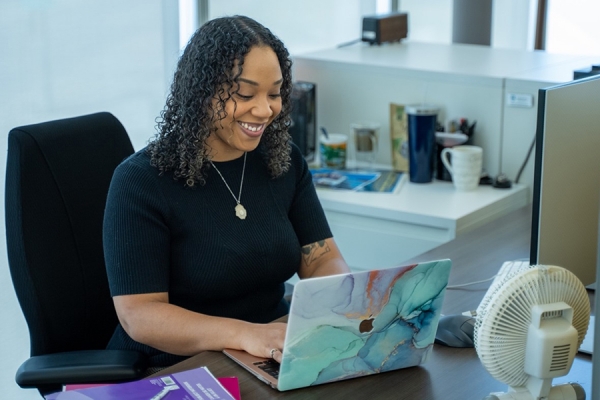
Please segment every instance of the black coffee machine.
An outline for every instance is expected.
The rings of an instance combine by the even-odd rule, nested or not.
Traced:
[[[316,85],[313,83],[299,81],[294,83],[291,95],[291,99],[292,107],[291,112],[292,124],[289,129],[289,132],[292,137],[292,141],[297,145],[307,161],[311,161],[315,158],[317,124],[316,117]]]

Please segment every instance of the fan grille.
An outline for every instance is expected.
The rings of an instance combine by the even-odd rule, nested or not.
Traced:
[[[494,281],[479,308],[474,336],[476,350],[482,363],[494,378],[510,386],[523,386],[529,376],[524,372],[525,352],[528,330],[531,319],[531,310],[534,305],[549,304],[561,301],[573,308],[573,319],[572,324],[578,333],[578,347],[583,340],[587,331],[590,312],[590,303],[584,286],[574,274],[564,268],[555,266],[525,266],[506,275],[498,282]],[[554,368],[564,368],[568,360],[568,349],[555,349],[553,354]]]

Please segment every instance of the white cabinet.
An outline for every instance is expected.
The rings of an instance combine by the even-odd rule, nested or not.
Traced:
[[[457,192],[450,182],[435,182],[427,184],[415,184],[406,182],[398,193],[366,193],[317,189],[318,195],[325,211],[335,239],[345,259],[353,270],[361,270],[390,267],[436,247],[453,239],[457,236],[500,217],[527,204],[529,196],[527,187],[519,184],[511,189],[495,189],[489,186],[481,186],[473,192]]]
[[[381,138],[377,163],[390,165],[391,151],[389,144],[389,103],[406,104],[429,103],[440,107],[439,122],[446,124],[449,120],[465,117],[472,121],[477,121],[473,143],[484,148],[484,168],[492,177],[503,171],[513,180],[526,156],[535,131],[537,111],[537,89],[572,80],[573,70],[583,68],[597,62],[597,58],[512,49],[501,49],[475,45],[424,43],[405,41],[399,43],[376,46],[361,44],[298,55],[294,57],[294,79],[317,83],[317,118],[319,126],[325,126],[331,132],[350,133],[350,123],[371,120],[381,124]],[[506,93],[529,94],[533,96],[532,108],[506,107]],[[531,186],[533,179],[533,159],[531,159],[520,182]]]

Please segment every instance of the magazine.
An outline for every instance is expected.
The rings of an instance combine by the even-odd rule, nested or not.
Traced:
[[[136,381],[69,390],[46,395],[46,400],[146,400],[152,399],[187,400],[206,400],[211,399],[236,400],[211,373],[205,366],[194,369],[153,378],[147,378]]]
[[[397,191],[404,181],[404,173],[395,171],[352,170],[343,170],[323,168],[311,169],[313,181],[316,187],[343,190],[347,190],[365,192],[385,192],[389,193]]]

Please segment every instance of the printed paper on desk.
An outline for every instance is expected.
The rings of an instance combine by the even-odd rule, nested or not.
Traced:
[[[157,400],[165,398],[169,400],[212,399],[236,400],[211,373],[205,366],[190,370],[154,378],[148,378],[136,381],[54,393],[46,396],[46,400]]]
[[[339,190],[346,190],[362,192],[394,193],[398,191],[405,179],[404,173],[393,171],[365,170],[340,170],[325,168],[310,169],[314,185],[319,188]]]

